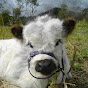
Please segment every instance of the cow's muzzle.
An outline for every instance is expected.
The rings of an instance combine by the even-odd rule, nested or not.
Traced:
[[[36,51],[32,52],[31,52],[29,57],[30,57],[28,60],[28,68],[29,72],[31,75],[32,76],[37,79],[47,79],[54,75],[56,73],[54,72],[59,72],[60,71],[59,67],[59,63],[58,66],[58,68],[56,65],[54,61],[54,60],[46,58],[46,59],[41,60],[37,61],[37,63],[35,67],[35,70],[38,72],[42,73],[44,75],[49,75],[45,77],[37,77],[32,74],[30,70],[30,62],[33,58],[34,57],[37,55],[42,54],[44,54],[50,56],[57,61],[57,60],[54,54],[53,53],[49,53],[41,51],[42,52]]]
[[[41,60],[37,62],[35,69],[36,71],[42,73],[44,75],[49,75],[54,71],[56,70],[56,66],[53,60],[51,59],[43,59],[45,60]]]

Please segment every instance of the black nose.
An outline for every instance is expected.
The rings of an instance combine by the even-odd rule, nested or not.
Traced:
[[[56,68],[56,66],[54,62],[52,61],[54,60],[48,59],[43,59],[45,60],[41,60],[37,62],[35,69],[36,71],[41,73],[45,75],[50,75]]]

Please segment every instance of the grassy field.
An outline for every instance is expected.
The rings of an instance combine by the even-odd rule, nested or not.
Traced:
[[[66,48],[66,49],[68,56],[69,57],[71,62],[73,61],[74,45],[76,48],[76,56],[74,65],[72,71],[73,78],[69,80],[66,80],[66,82],[73,84],[75,84],[75,86],[73,85],[68,85],[69,88],[88,88],[88,23],[84,20],[79,22],[78,22],[76,26],[75,30],[72,35],[70,35],[67,39],[66,44],[65,42]],[[12,38],[12,35],[10,33],[9,27],[0,27],[0,39],[7,39]],[[1,82],[0,85],[2,85]],[[57,87],[52,87],[55,88]]]
[[[71,88],[88,88],[88,23],[85,22],[85,20],[82,21],[77,23],[79,24],[76,25],[76,28],[72,35],[70,36],[69,37],[66,42],[66,49],[68,54],[68,58],[69,57],[71,62],[72,62],[73,52],[74,54],[73,50],[74,52],[73,48],[75,45],[76,49],[76,59],[75,57],[76,61],[75,59],[75,64],[74,64],[72,72],[73,78],[71,80],[67,81],[76,85],[75,87],[68,87]]]

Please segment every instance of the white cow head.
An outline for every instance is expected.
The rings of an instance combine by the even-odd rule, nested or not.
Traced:
[[[31,72],[34,76],[41,77],[41,75],[44,76],[52,74],[53,72],[57,70],[58,66],[58,62],[60,65],[60,59],[61,59],[63,55],[62,56],[62,51],[64,47],[63,48],[64,43],[63,45],[65,39],[74,29],[76,22],[73,18],[69,18],[63,21],[64,20],[59,20],[58,18],[54,18],[50,17],[48,15],[42,16],[41,16],[37,18],[36,19],[25,26],[14,25],[11,27],[11,31],[14,36],[18,39],[23,41],[24,42],[22,42],[24,46],[27,49],[23,52],[30,54],[29,58],[26,58],[30,60],[30,68],[29,68]],[[30,59],[31,57],[31,61]]]

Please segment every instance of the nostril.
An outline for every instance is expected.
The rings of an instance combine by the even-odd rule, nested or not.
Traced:
[[[42,62],[38,61],[40,62],[37,63],[39,67],[42,67],[43,63],[42,65]]]
[[[46,67],[50,67],[52,63],[51,64],[51,60],[49,60],[45,62],[45,65]]]
[[[41,72],[42,68],[42,64],[39,62],[38,62],[35,68],[36,71]]]

